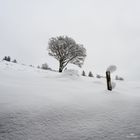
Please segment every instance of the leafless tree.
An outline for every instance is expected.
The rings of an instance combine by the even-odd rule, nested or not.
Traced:
[[[55,38],[53,37],[49,40],[48,47],[49,55],[52,56],[59,61],[59,72],[62,72],[65,67],[66,67],[68,63],[71,63],[76,65],[80,67],[83,65],[86,55],[86,49],[82,46],[84,45],[78,44],[71,38],[66,36],[60,36]]]

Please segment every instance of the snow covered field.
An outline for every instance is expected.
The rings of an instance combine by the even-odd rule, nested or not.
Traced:
[[[140,140],[140,82],[125,82],[117,81],[115,89],[111,92],[106,90],[106,83],[105,79],[88,78],[79,76],[75,73],[65,72],[63,75],[56,72],[46,71],[18,64],[2,62],[0,62],[0,140]]]

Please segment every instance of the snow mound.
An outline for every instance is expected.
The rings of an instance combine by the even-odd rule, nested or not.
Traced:
[[[77,70],[69,69],[70,70],[65,70],[62,74],[61,76],[67,78],[69,78],[76,79],[80,77],[79,72]]]
[[[110,65],[107,69],[106,71],[110,71],[112,73],[117,70],[117,67],[114,65]]]
[[[106,80],[79,76],[78,71],[74,70],[67,70],[62,73],[37,69],[26,65],[8,63],[2,62],[0,65],[0,140],[70,140],[133,140],[140,140],[140,83],[136,82],[125,82],[116,81],[117,87],[112,92],[106,91]]]

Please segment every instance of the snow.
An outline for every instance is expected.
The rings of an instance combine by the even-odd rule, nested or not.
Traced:
[[[114,65],[110,65],[107,69],[106,71],[110,71],[112,73],[117,70],[117,67]]]
[[[23,65],[5,62],[0,62],[0,140],[140,140],[140,83],[136,82],[116,81],[116,88],[112,91],[106,91],[106,79],[100,79],[84,77],[80,76],[77,71],[72,70],[68,70],[61,74],[59,73],[35,68]]]
[[[75,70],[70,69],[66,70],[59,76],[63,78],[74,79],[79,79],[80,78],[79,75],[80,77],[78,70]]]
[[[113,90],[116,86],[116,83],[115,82],[111,82],[112,88]]]

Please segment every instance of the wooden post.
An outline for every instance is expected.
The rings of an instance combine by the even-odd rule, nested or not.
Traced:
[[[106,75],[107,85],[107,89],[111,91],[112,89],[111,80],[110,71],[106,71]]]

